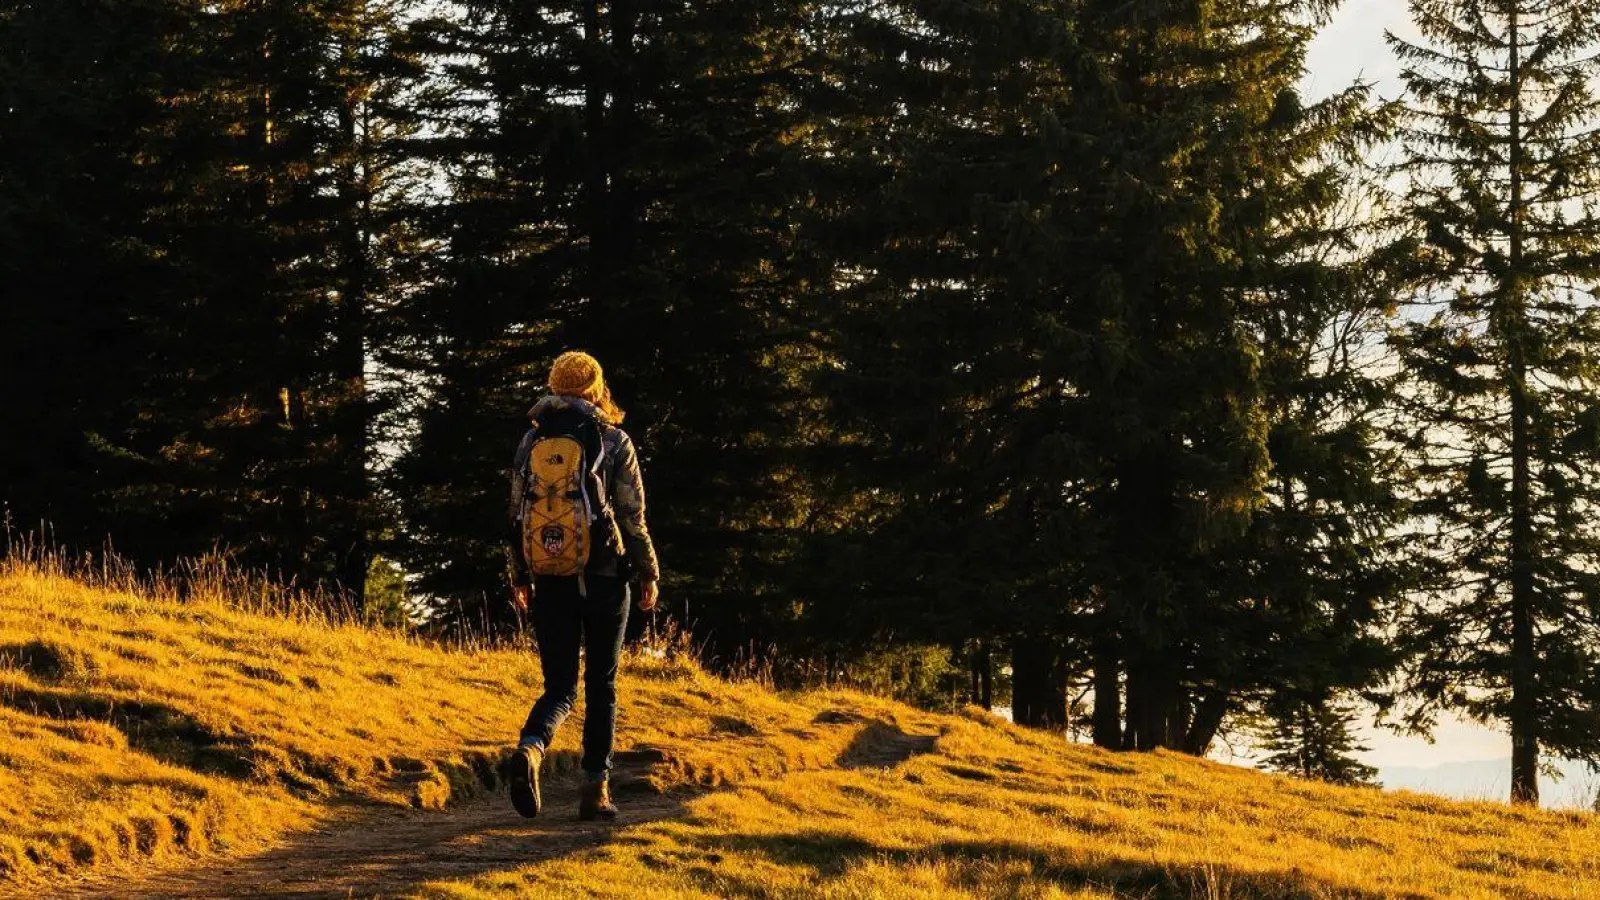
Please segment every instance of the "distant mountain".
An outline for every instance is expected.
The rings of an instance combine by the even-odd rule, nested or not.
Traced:
[[[1384,787],[1429,793],[1462,799],[1504,801],[1509,794],[1510,760],[1506,758],[1471,762],[1456,762],[1427,767],[1381,767],[1379,778]],[[1600,776],[1590,771],[1585,764],[1561,759],[1556,765],[1561,778],[1541,777],[1541,805],[1553,808],[1592,808],[1600,791]]]

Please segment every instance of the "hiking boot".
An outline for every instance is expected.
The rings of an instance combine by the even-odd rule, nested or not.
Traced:
[[[519,746],[513,753],[509,761],[509,792],[512,803],[517,812],[525,818],[534,818],[543,806],[540,788],[540,770],[544,756],[543,750],[534,746]]]
[[[614,820],[619,811],[612,801],[608,778],[599,780],[586,780],[580,790],[579,819],[584,821],[603,820]]]

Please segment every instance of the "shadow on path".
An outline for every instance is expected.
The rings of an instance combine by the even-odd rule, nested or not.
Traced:
[[[649,782],[651,755],[620,754],[613,780],[622,816],[616,823],[579,822],[576,817],[579,778],[570,774],[547,777],[544,784],[545,809],[538,819],[523,820],[512,809],[502,789],[435,813],[355,801],[336,810],[334,815],[314,831],[290,837],[279,847],[248,857],[207,860],[185,869],[126,880],[104,878],[61,893],[61,897],[130,900],[221,898],[357,898],[408,893],[430,882],[463,879],[575,854],[600,846],[633,826],[681,815],[697,790],[657,792]]]

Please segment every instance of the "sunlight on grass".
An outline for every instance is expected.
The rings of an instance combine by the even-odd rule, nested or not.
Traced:
[[[685,807],[678,818],[621,827],[600,847],[516,869],[414,887],[423,897],[904,898],[1600,898],[1600,817],[1318,785],[1169,754],[1116,755],[1003,723],[984,714],[937,715],[851,692],[784,693],[710,677],[681,653],[636,654],[624,664],[621,746],[659,748],[658,789],[684,791]],[[0,865],[9,881],[27,884],[92,867],[181,866],[210,855],[247,853],[328,818],[331,799],[352,795],[398,806],[435,808],[485,788],[538,687],[537,659],[520,649],[449,650],[404,635],[347,624],[245,612],[215,593],[187,596],[92,587],[37,566],[11,565],[0,577]],[[579,731],[569,727],[556,743],[556,763],[570,766]]]
[[[754,782],[698,799],[682,820],[641,826],[591,855],[549,862],[464,883],[430,885],[420,897],[598,896],[729,897],[765,898],[860,897],[1307,898],[1468,897],[1570,898],[1600,896],[1600,830],[1589,814],[1529,812],[1364,789],[1330,788],[1171,755],[1119,756],[971,721],[950,720],[934,751],[885,769],[827,769]]]

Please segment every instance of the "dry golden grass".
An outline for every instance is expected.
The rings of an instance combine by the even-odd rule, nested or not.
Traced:
[[[712,678],[683,659],[645,657],[626,662],[620,741],[667,751],[661,788],[685,787],[681,815],[619,828],[600,847],[472,877],[409,885],[394,894],[431,897],[1060,898],[1600,898],[1600,817],[1321,786],[1171,755],[1113,755],[981,716],[938,716],[853,693],[782,694]],[[354,795],[397,805],[437,807],[482,785],[537,689],[537,661],[519,650],[447,651],[382,631],[249,614],[203,592],[186,600],[94,588],[36,567],[0,571],[0,868],[13,883],[36,884],[91,865],[180,867],[200,856],[249,852],[326,819],[333,798]],[[567,728],[556,749],[574,750],[578,728]]]
[[[328,799],[349,794],[402,805],[438,807],[460,793],[478,791],[520,726],[539,684],[537,658],[518,650],[445,651],[421,641],[380,630],[242,612],[212,592],[179,599],[92,587],[42,567],[14,565],[0,573],[0,875],[16,881],[104,861],[207,850],[238,851],[314,822]],[[845,729],[821,729],[814,740],[764,741],[767,728],[804,728],[827,701],[788,702],[754,684],[729,685],[674,655],[629,660],[621,722],[627,742],[672,750],[667,781],[708,787],[832,762],[850,737]],[[579,729],[567,728],[554,747],[569,764]]]

